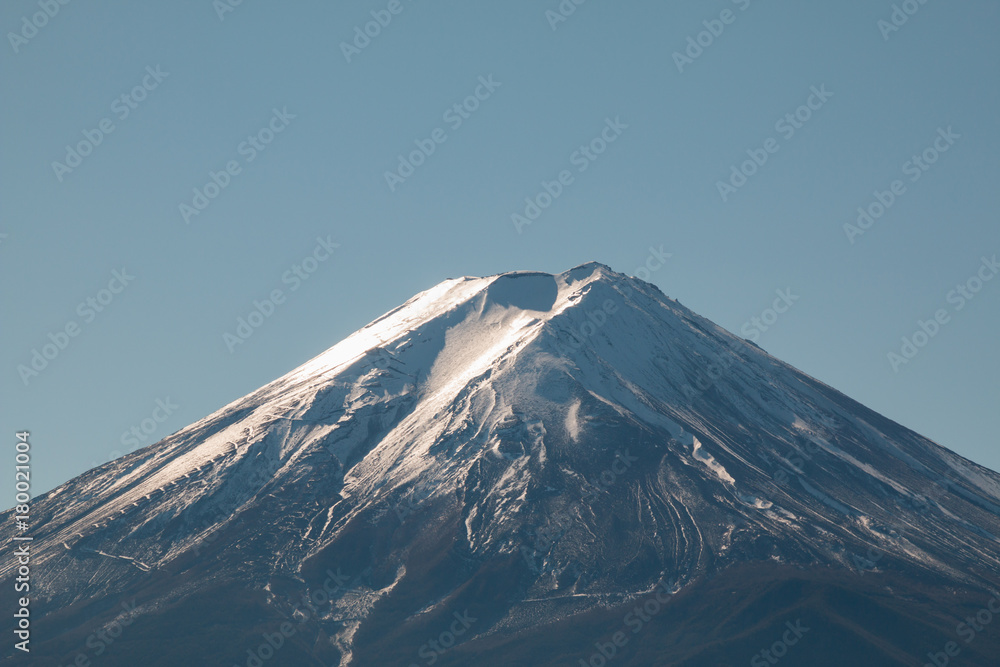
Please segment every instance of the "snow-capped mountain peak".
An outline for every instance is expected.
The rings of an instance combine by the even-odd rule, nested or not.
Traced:
[[[463,598],[467,585],[493,585],[485,573],[504,572],[518,587],[475,635],[528,631],[542,604],[557,619],[627,601],[670,579],[680,591],[701,577],[753,562],[855,570],[861,560],[980,588],[1000,577],[1000,478],[860,405],[688,310],[650,284],[591,262],[557,275],[523,272],[447,280],[428,289],[277,380],[157,443],[73,479],[35,503],[44,530],[35,538],[35,565],[54,574],[38,584],[45,604],[55,607],[121,594],[165,573],[205,570],[267,594],[268,604],[284,609],[278,588],[308,586],[308,573],[334,563],[356,574],[351,594],[337,599],[323,618],[333,646],[349,662],[358,632],[381,619],[379,609],[398,594],[412,619],[432,615]],[[448,575],[433,569],[443,550],[458,560]],[[149,602],[149,610],[184,598],[178,589]],[[0,526],[13,530],[10,512]]]

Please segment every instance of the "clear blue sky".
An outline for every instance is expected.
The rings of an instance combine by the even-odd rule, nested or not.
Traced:
[[[669,295],[735,333],[756,315],[774,323],[756,341],[766,350],[877,410],[978,462],[999,470],[1000,279],[986,282],[970,301],[951,292],[1000,251],[999,5],[989,0],[929,1],[903,21],[888,0],[827,3],[753,0],[672,3],[589,0],[558,22],[559,0],[433,3],[426,0],[268,3],[248,0],[220,15],[221,1],[68,3],[46,18],[37,1],[11,0],[0,5],[2,95],[0,114],[0,279],[3,285],[0,396],[4,434],[31,430],[34,493],[45,491],[128,448],[121,436],[134,426],[148,442],[167,435],[285,373],[417,292],[450,277],[527,269],[557,272],[593,259],[632,275],[656,249],[672,256],[648,278]],[[940,309],[945,322],[896,373],[887,357]],[[244,343],[223,338],[276,288],[285,298]],[[891,206],[851,243],[844,227],[875,202],[876,189]],[[559,194],[520,234],[511,217],[546,189]],[[65,345],[37,376],[23,374],[51,335]],[[362,48],[346,49],[374,13],[386,23]],[[719,184],[755,154],[745,185],[721,193]],[[798,299],[774,321],[766,311],[786,288]],[[432,154],[386,179],[419,142]]]

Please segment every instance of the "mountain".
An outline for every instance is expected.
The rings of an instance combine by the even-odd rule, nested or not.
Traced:
[[[688,310],[652,285],[591,262],[558,275],[527,272],[448,280],[409,300],[288,374],[145,449],[93,469],[33,501],[31,556],[32,664],[169,665],[663,665],[996,665],[1000,649],[1000,596],[1000,477],[876,413]],[[12,591],[18,564],[6,557],[0,567],[0,587]],[[16,534],[13,511],[0,515],[0,536]],[[24,656],[5,645],[6,664],[27,664]]]

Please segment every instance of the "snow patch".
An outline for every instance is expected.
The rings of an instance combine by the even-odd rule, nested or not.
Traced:
[[[580,428],[579,411],[581,404],[581,399],[576,399],[568,408],[564,425],[571,438],[575,443],[579,438]]]
[[[702,449],[702,445],[696,437],[692,436],[692,454],[694,458],[705,464],[721,481],[730,484],[735,484],[735,479],[728,473],[724,467],[720,464],[707,452]]]

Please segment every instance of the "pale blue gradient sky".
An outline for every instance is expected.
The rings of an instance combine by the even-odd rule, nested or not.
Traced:
[[[0,50],[4,94],[0,102],[0,281],[3,285],[0,401],[4,433],[32,430],[34,493],[45,491],[124,450],[121,434],[153,416],[157,398],[179,405],[150,436],[161,438],[295,367],[417,292],[449,277],[528,269],[558,272],[593,259],[630,274],[660,245],[673,257],[649,278],[669,295],[734,332],[771,305],[778,289],[790,288],[799,300],[757,342],[766,350],[877,410],[978,462],[999,470],[1000,280],[992,281],[958,313],[947,300],[949,290],[976,274],[981,257],[1000,253],[998,225],[1000,6],[988,0],[930,1],[885,41],[876,23],[892,14],[892,2],[799,3],[776,0],[689,2],[587,2],[553,31],[544,13],[559,2],[402,2],[403,11],[349,64],[339,46],[388,2],[244,2],[220,20],[210,0],[184,0],[170,3],[70,2],[15,53],[8,36]],[[952,318],[911,362],[894,373],[885,356],[940,307]],[[222,336],[276,287],[288,298],[252,337],[230,354]],[[851,245],[842,227],[897,178],[908,188],[886,215]],[[566,168],[575,178],[550,208],[518,235],[509,216]],[[231,159],[243,169],[205,210],[186,225],[177,208]],[[715,184],[771,136],[781,148],[725,203]],[[448,139],[393,193],[383,173],[439,127]],[[71,320],[81,333],[26,387],[16,370]],[[106,117],[116,128],[60,183],[51,165]],[[962,137],[915,183],[903,174],[903,164],[949,126]],[[735,19],[681,74],[671,56],[727,8]],[[629,126],[583,174],[570,162],[573,152],[599,134],[608,116]],[[341,247],[292,293],[281,277],[328,235]],[[251,163],[238,150],[241,142],[267,124],[275,107],[296,116]],[[490,75],[502,85],[454,131],[442,115]],[[774,125],[824,84],[833,96],[788,140]],[[123,267],[136,279],[90,322],[76,311]],[[170,74],[122,120],[112,102],[142,82],[147,65]],[[19,0],[0,5],[2,32],[16,32],[39,5]]]

